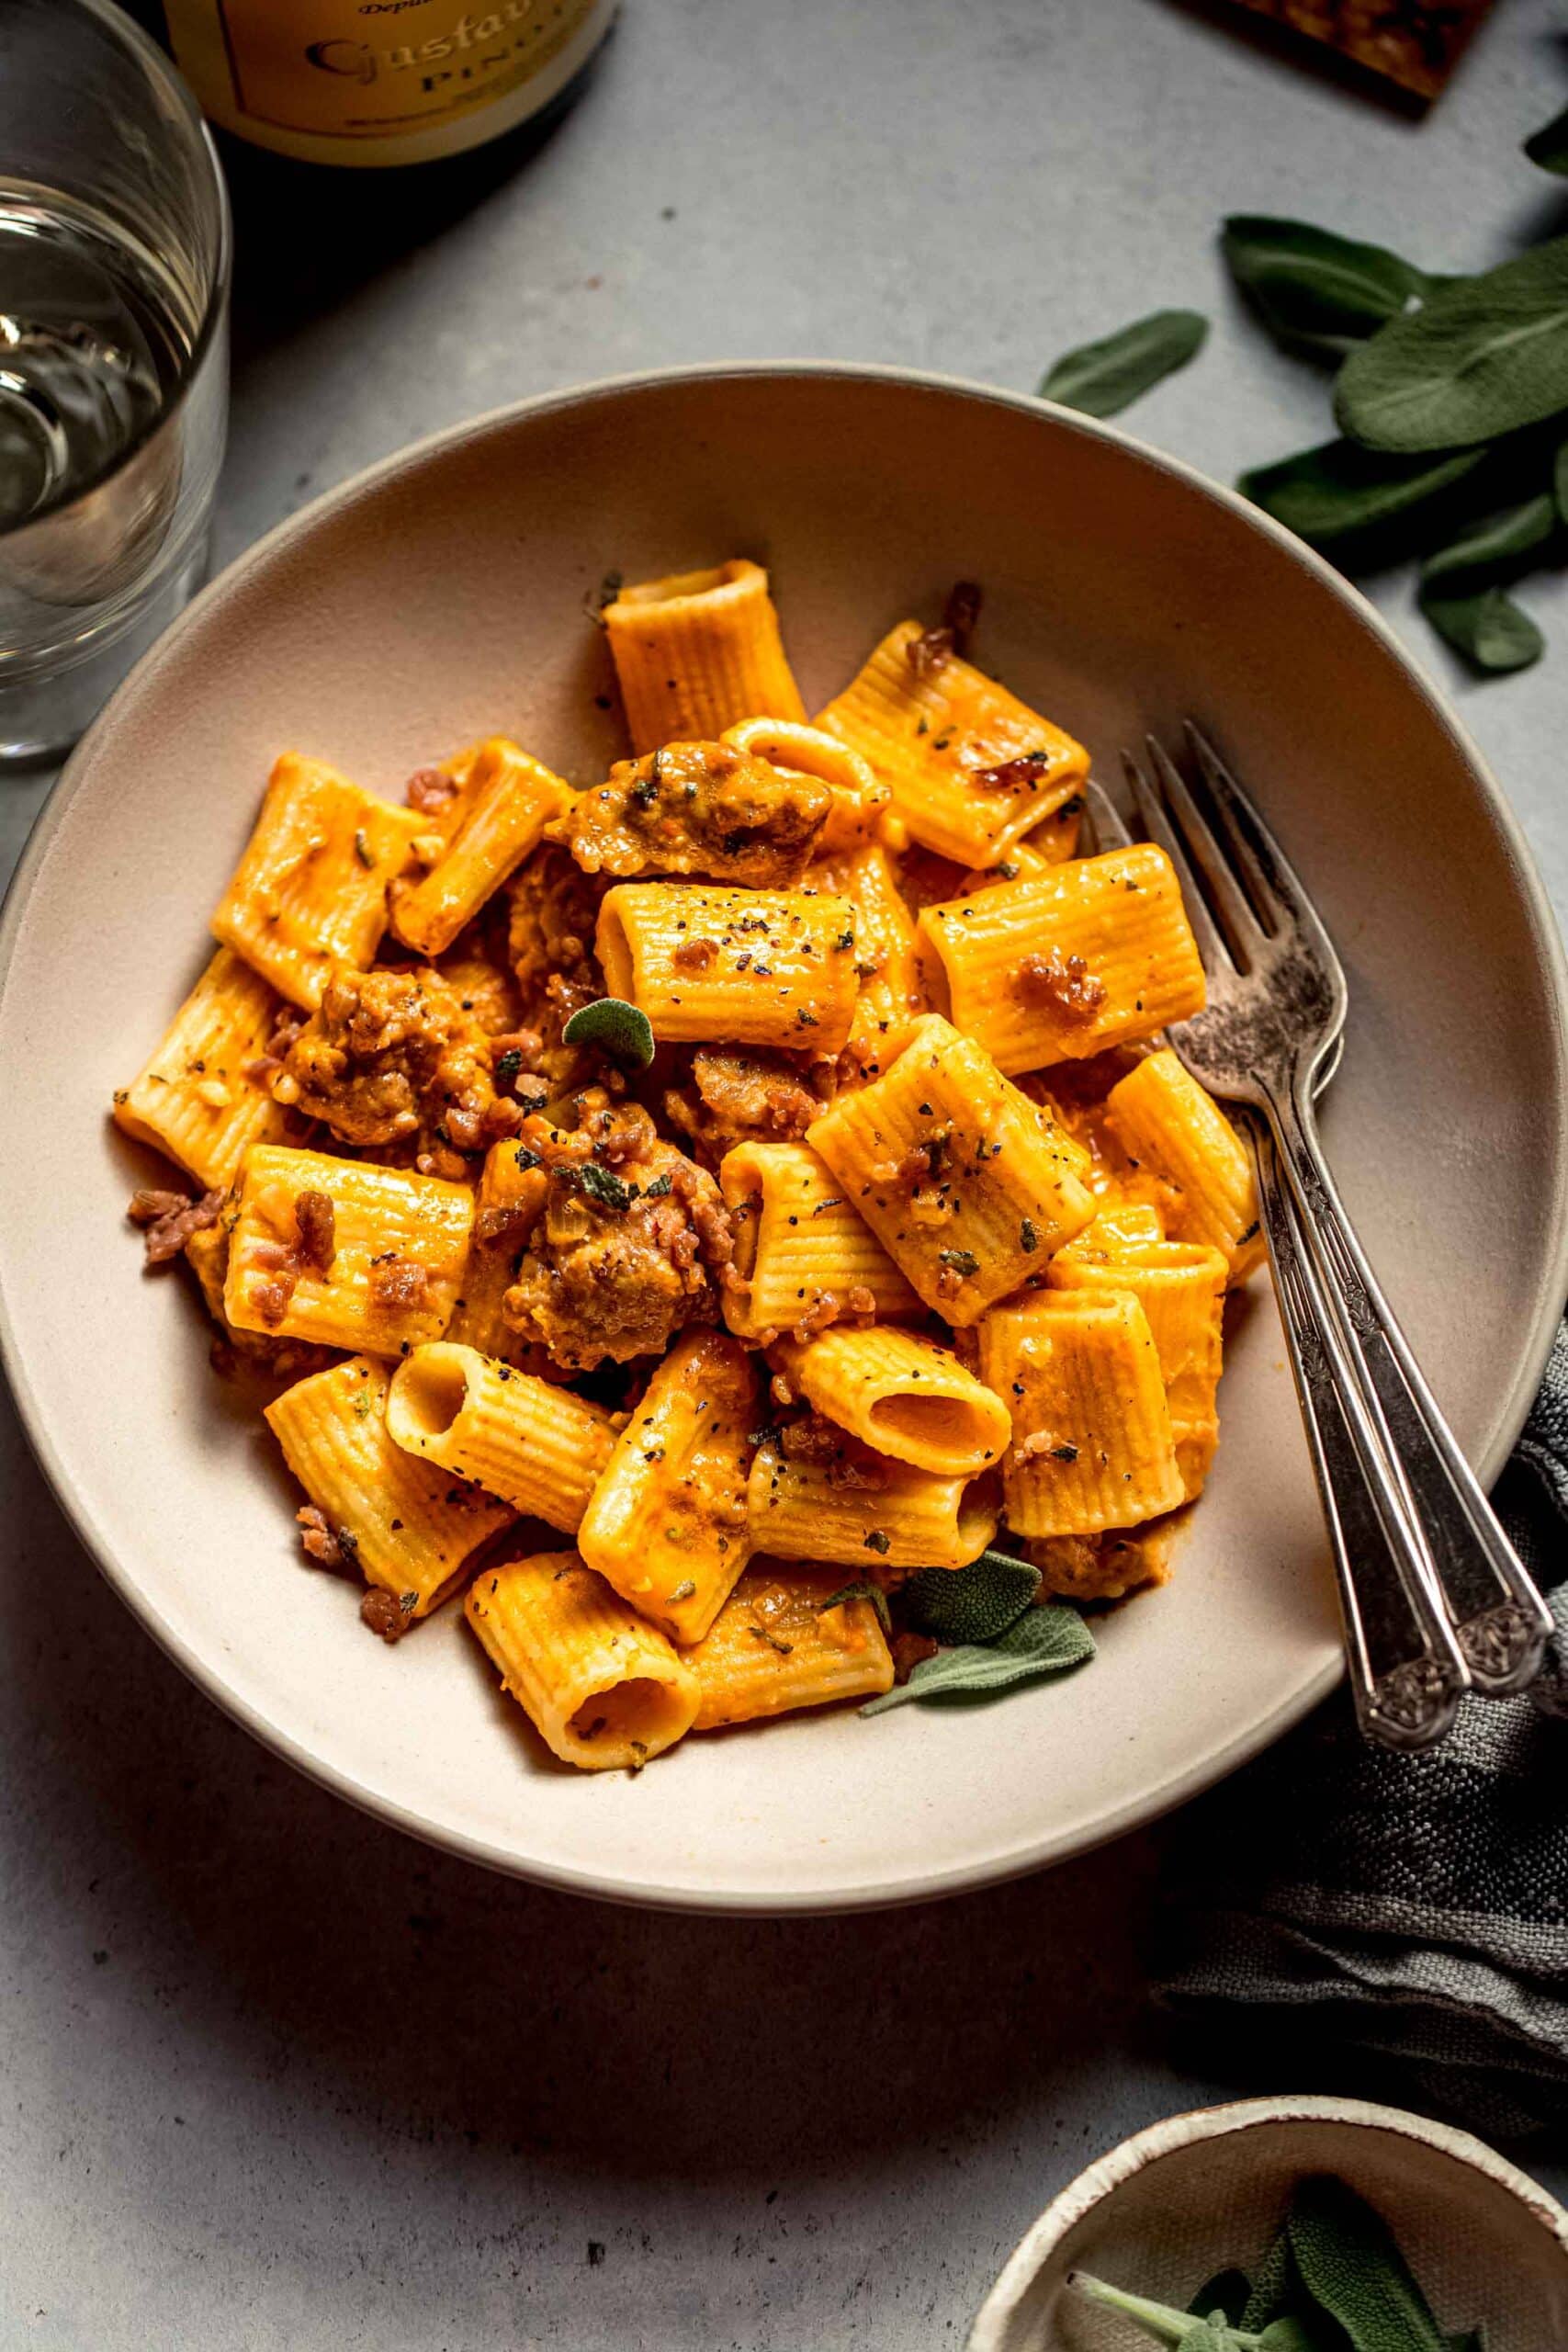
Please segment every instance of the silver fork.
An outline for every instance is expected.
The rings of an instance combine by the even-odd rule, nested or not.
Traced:
[[[1338,1052],[1348,999],[1342,968],[1321,922],[1280,849],[1204,738],[1190,726],[1187,738],[1208,793],[1212,822],[1160,744],[1148,741],[1153,783],[1129,756],[1125,767],[1145,828],[1175,862],[1210,980],[1208,1009],[1171,1031],[1172,1046],[1211,1091],[1249,1108],[1266,1231],[1346,1608],[1358,1710],[1371,1736],[1399,1747],[1425,1747],[1444,1734],[1465,1685],[1495,1697],[1522,1690],[1538,1669],[1551,1618],[1452,1438],[1362,1252],[1323,1158],[1312,1104]]]

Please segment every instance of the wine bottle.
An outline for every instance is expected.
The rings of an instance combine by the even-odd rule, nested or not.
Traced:
[[[456,154],[513,130],[558,100],[587,65],[612,28],[618,0],[130,0],[130,10],[165,43],[209,120],[249,142],[307,163],[389,167]]]

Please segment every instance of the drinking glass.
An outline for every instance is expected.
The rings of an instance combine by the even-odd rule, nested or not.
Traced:
[[[210,139],[190,94],[153,43],[110,0],[0,0],[0,763],[39,760],[74,741],[126,671],[198,586],[207,564],[213,492],[222,454],[227,408],[227,311],[231,238],[226,193]]]

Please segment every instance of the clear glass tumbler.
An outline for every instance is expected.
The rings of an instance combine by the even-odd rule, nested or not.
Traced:
[[[213,146],[192,97],[158,49],[110,0],[0,0],[0,763],[39,760],[73,741],[131,664],[198,586],[206,568],[213,494],[223,449],[227,404],[227,314],[231,239],[226,193]]]

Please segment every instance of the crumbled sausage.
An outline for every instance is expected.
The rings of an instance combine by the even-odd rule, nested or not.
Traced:
[[[225,1198],[221,1189],[211,1190],[198,1198],[173,1190],[141,1189],[133,1195],[126,1212],[131,1221],[144,1229],[145,1263],[151,1268],[169,1261],[181,1253],[191,1235],[215,1224]]]
[[[410,776],[405,792],[406,804],[421,815],[434,816],[445,810],[457,795],[459,786],[452,777],[437,766],[426,766],[417,770]]]
[[[966,781],[979,789],[1018,793],[1037,791],[1048,774],[1054,758],[1050,752],[1042,750],[1022,754],[993,766],[970,768],[966,772]]]
[[[277,1012],[264,1052],[243,1067],[242,1075],[253,1084],[266,1089],[282,1069],[288,1049],[306,1024],[307,1016],[291,1006],[283,1006]]]
[[[410,1613],[400,1598],[381,1588],[373,1586],[367,1589],[360,1602],[360,1618],[365,1624],[389,1645],[396,1644],[409,1628]]]
[[[411,1144],[421,1171],[460,1178],[468,1159],[516,1130],[522,1108],[498,1093],[494,1079],[495,1046],[457,993],[432,967],[377,967],[363,972],[339,964],[330,973],[320,1008],[290,1047],[272,1091],[276,1101],[325,1122],[340,1141],[366,1148]]]
[[[691,1085],[666,1091],[663,1106],[667,1118],[692,1139],[703,1159],[715,1168],[733,1146],[743,1141],[797,1140],[824,1109],[823,1100],[807,1086],[799,1062],[780,1052],[699,1046],[691,1058]]]
[[[1083,956],[1073,955],[1064,957],[1058,948],[1047,955],[1032,954],[1023,957],[1013,973],[1013,989],[1023,1003],[1033,1008],[1052,1011],[1066,1020],[1091,1021],[1107,1001],[1106,984],[1089,973]]]
[[[430,1275],[427,1267],[419,1261],[394,1256],[371,1262],[367,1275],[367,1294],[370,1306],[380,1311],[422,1310],[428,1303]]]
[[[301,1545],[307,1555],[320,1566],[336,1573],[357,1574],[358,1540],[345,1525],[333,1526],[317,1506],[308,1504],[294,1514],[301,1532]]]
[[[675,969],[682,972],[701,973],[713,962],[718,951],[716,942],[706,936],[693,936],[678,941],[671,959]]]
[[[570,1081],[580,1058],[575,1049],[564,1045],[561,1032],[573,1012],[604,994],[602,974],[592,952],[599,904],[608,884],[582,873],[565,851],[547,843],[524,863],[506,888],[509,910],[508,950],[520,1000],[520,1021],[536,1034],[540,1043],[525,1066],[557,1086]]]
[[[967,651],[981,606],[983,592],[977,582],[961,580],[953,584],[946,601],[942,624],[927,629],[906,643],[906,660],[917,679],[937,675],[952,658],[964,656]]]
[[[624,878],[645,874],[689,874],[754,888],[787,888],[800,880],[833,801],[830,790],[822,781],[716,741],[672,743],[641,758],[615,764],[606,784],[581,795],[549,830],[586,871]]]
[[[295,1195],[294,1211],[299,1236],[299,1255],[301,1265],[325,1277],[330,1272],[335,1252],[335,1209],[330,1195],[319,1190],[303,1190]]]
[[[897,1634],[891,1645],[895,1683],[900,1686],[908,1683],[916,1667],[938,1654],[940,1645],[932,1637],[910,1632]]]

